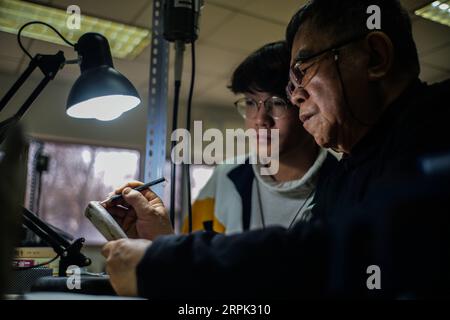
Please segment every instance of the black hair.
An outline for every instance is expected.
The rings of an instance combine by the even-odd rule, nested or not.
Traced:
[[[370,32],[367,26],[367,21],[370,16],[367,12],[368,7],[372,5],[376,5],[380,8],[381,14],[381,31],[385,33],[391,40],[393,44],[395,52],[395,62],[402,70],[407,69],[419,73],[420,69],[417,49],[412,34],[411,20],[406,10],[403,8],[398,0],[310,0],[307,4],[302,7],[292,18],[286,30],[286,39],[289,51],[291,51],[294,39],[299,29],[306,22],[315,30],[319,30],[332,36],[338,41],[344,41],[351,37]]]
[[[287,45],[285,41],[279,41],[265,45],[251,54],[237,67],[233,73],[229,89],[235,94],[248,92],[252,93],[261,92],[267,92],[278,96],[282,98],[286,98],[285,88],[288,82],[289,74],[290,54]]]

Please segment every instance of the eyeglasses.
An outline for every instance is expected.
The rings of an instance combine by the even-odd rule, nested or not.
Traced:
[[[356,41],[360,40],[365,37],[368,33],[364,33],[364,34],[354,37],[349,40],[344,41],[338,44],[307,57],[302,58],[298,58],[290,69],[289,75],[289,79],[290,79],[286,88],[286,93],[289,100],[291,100],[293,92],[298,88],[305,88],[309,83],[312,79],[318,72],[320,64],[319,63],[331,53],[335,61],[338,61],[339,55],[339,50],[344,47]]]
[[[254,99],[246,98],[245,97],[238,100],[234,103],[240,115],[245,119],[252,119],[256,118],[259,111],[259,106],[263,105],[267,114],[276,120],[284,117],[287,113],[287,111],[291,105],[284,99],[276,96],[272,96],[263,101],[255,101]]]

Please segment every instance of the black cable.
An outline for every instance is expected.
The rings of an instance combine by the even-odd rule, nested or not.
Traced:
[[[170,212],[170,216],[172,227],[174,227],[175,217],[175,191],[176,185],[175,181],[176,177],[176,164],[172,158],[171,183]],[[181,80],[176,80],[174,86],[174,104],[172,122],[172,133],[177,129],[177,124],[179,104],[179,100],[181,84]],[[173,152],[177,142],[173,140],[171,144],[171,152]]]
[[[191,82],[189,92],[188,104],[187,109],[187,122],[186,126],[189,133],[190,131],[192,103],[195,79],[195,42],[192,42],[191,47],[191,59],[192,67]],[[187,186],[188,208],[188,219],[189,233],[193,232],[192,231],[193,225],[191,195],[191,184],[190,165],[188,162],[186,165],[187,178],[186,176],[187,182]],[[189,154],[191,154],[191,150],[189,150]]]
[[[21,34],[23,30],[24,29],[28,26],[34,24],[40,24],[46,26],[51,29],[65,42],[69,45],[73,47],[76,45],[74,44],[69,41],[55,28],[49,24],[39,21],[32,21],[23,25],[19,30],[17,36],[18,43],[23,52],[31,59],[33,59],[33,58],[30,53],[26,50],[22,43],[21,38]]]
[[[314,194],[315,188],[313,188],[306,198],[304,203],[303,204],[297,212],[293,219],[288,227],[288,231],[293,226],[298,216],[307,203],[310,199],[313,194]]]
[[[188,132],[190,132],[191,118],[192,103],[195,81],[196,66],[195,49],[195,40],[193,40],[191,44],[191,80],[189,92],[187,111],[187,119],[186,128]],[[190,234],[193,228],[192,206],[191,199],[191,182],[190,167],[189,162],[187,165],[186,163],[187,185],[188,209],[188,228]],[[192,1],[192,22],[193,34],[195,34],[195,2],[197,1]],[[189,150],[189,154],[191,155],[191,150]]]
[[[192,101],[195,79],[195,17],[196,15],[195,10],[197,1],[191,1],[192,21],[192,33],[193,37],[191,41],[191,53],[192,63],[191,82],[189,92],[186,121],[186,129],[190,132]],[[191,192],[190,169],[189,163],[184,163],[182,168],[185,169],[186,175],[188,206],[188,217],[189,233],[192,233],[192,215]],[[176,164],[172,162],[171,179],[170,215],[172,226],[174,226],[175,214],[175,194]],[[181,86],[181,76],[179,80],[175,80],[175,89],[174,106],[172,123],[173,131],[177,129],[177,124],[180,88]],[[177,141],[172,141],[171,148],[172,153]],[[188,153],[191,158],[191,151],[189,148]]]
[[[38,264],[33,266],[27,267],[14,267],[13,270],[17,271],[21,271],[28,270],[40,267],[45,266],[51,263],[57,259],[60,258],[60,255],[56,255],[55,257],[48,261],[43,263]]]

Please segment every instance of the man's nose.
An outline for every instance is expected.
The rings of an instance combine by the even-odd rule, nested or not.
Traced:
[[[299,108],[300,108],[302,103],[306,101],[309,97],[309,95],[307,91],[302,87],[296,87],[292,93],[290,99],[291,104],[296,106]]]
[[[263,102],[259,102],[258,104],[258,108],[255,120],[258,125],[258,126],[269,127],[271,126],[271,123],[273,123],[273,120],[267,111],[265,107]]]

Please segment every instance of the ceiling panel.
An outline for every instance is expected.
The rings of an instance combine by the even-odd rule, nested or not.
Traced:
[[[205,8],[213,6],[227,8],[237,11],[240,10],[245,9],[251,4],[256,2],[260,2],[262,0],[205,0]]]
[[[217,83],[224,81],[223,79],[214,76],[206,75],[196,75],[195,88],[194,95],[195,93],[195,99],[209,92],[210,92],[211,88],[217,85]],[[180,99],[187,99],[189,91],[191,77],[190,79],[190,73],[184,72],[182,79],[182,86]],[[171,68],[169,78],[169,95],[173,97],[173,70]]]
[[[1,53],[0,56],[0,73],[13,74],[15,74],[20,63],[20,58],[8,56]]]
[[[4,32],[0,32],[0,38],[1,48],[2,46],[1,54],[4,56],[18,58],[20,59],[24,54],[23,52],[19,46],[17,39],[17,35],[15,35],[8,33]],[[24,37],[22,41],[26,49],[27,47],[27,50],[31,41],[29,38]]]
[[[246,55],[241,53],[237,53],[232,51],[225,51],[214,46],[207,42],[199,43],[196,44],[196,74],[223,78],[225,77],[229,77],[233,68],[244,59]],[[190,45],[187,45],[185,50],[183,66],[183,72],[190,76],[191,70],[191,49]],[[134,62],[138,62],[147,66],[150,59],[150,49],[146,49]],[[169,59],[169,67],[171,71],[174,64],[174,51],[171,47]]]
[[[148,63],[138,63],[133,61],[117,59],[114,59],[114,67],[121,73],[129,79],[132,83],[136,85],[136,86],[145,81],[148,81],[149,76],[149,72],[150,72]]]
[[[96,1],[88,0],[52,0],[51,5],[65,10],[69,5],[79,5],[82,14],[92,15],[96,17],[108,19],[127,24],[133,22],[139,16],[143,9],[147,4],[149,0],[131,0],[127,1],[119,0],[94,0]]]
[[[436,50],[429,54],[425,55],[422,56],[422,61],[439,67],[446,71],[450,72],[450,40],[448,44],[448,45],[440,49]]]
[[[46,5],[52,5],[52,2],[57,2],[54,0],[26,0],[24,1],[32,2],[37,4]]]
[[[431,2],[430,0],[400,0],[401,4],[409,11],[411,12]]]
[[[437,82],[446,79],[450,78],[450,74],[449,72],[445,72],[432,66],[425,64],[427,63],[422,63],[421,66],[421,72],[420,76],[421,80],[431,83]]]
[[[150,29],[152,24],[153,5],[153,1],[149,0],[147,0],[145,5],[144,6],[135,18],[134,21],[130,21],[131,24],[141,27]]]
[[[151,49],[150,51],[150,46],[149,46],[143,50],[133,61],[135,61],[139,63],[148,63],[150,60],[150,55]]]
[[[197,60],[199,63],[198,70],[202,73],[209,73],[216,74],[220,76],[229,77],[235,68],[245,57],[245,55],[228,52],[223,52],[222,50],[204,45],[202,46],[198,46],[198,51]]]
[[[267,19],[272,20],[278,21],[285,27],[292,17],[306,2],[305,0],[300,1],[298,0],[279,0],[277,1],[255,1],[251,3],[245,7],[245,13],[253,14]]]
[[[226,107],[234,108],[233,103],[236,99],[236,97],[227,87],[230,81],[227,79],[218,79],[208,87],[207,90],[197,92],[196,99],[197,103],[204,105],[207,105],[208,103],[212,103]]]
[[[229,77],[234,67],[244,59],[246,55],[229,52],[225,52],[222,50],[208,45],[205,43],[196,46],[196,72],[199,74],[209,75],[223,77]],[[191,67],[191,52],[189,47],[185,56],[185,68],[187,73],[190,73]]]
[[[38,53],[41,54],[55,54],[60,50],[64,52],[64,54],[65,58],[69,60],[77,58],[77,54],[73,47],[60,45],[46,42],[45,41],[37,40],[33,39],[29,50],[32,56],[33,56]]]
[[[234,12],[223,8],[211,5],[206,4],[202,11],[200,20],[199,41],[202,41],[217,30],[222,25],[234,15]]]
[[[446,26],[430,21],[421,18],[414,20],[412,25],[413,29],[413,35],[415,40],[417,44],[418,50],[420,54],[425,54],[443,45],[448,43],[450,40],[450,28]]]
[[[285,27],[242,14],[237,14],[225,23],[215,32],[211,35],[203,38],[206,42],[220,47],[227,47],[236,51],[249,53],[269,42],[276,41],[284,38]]]

